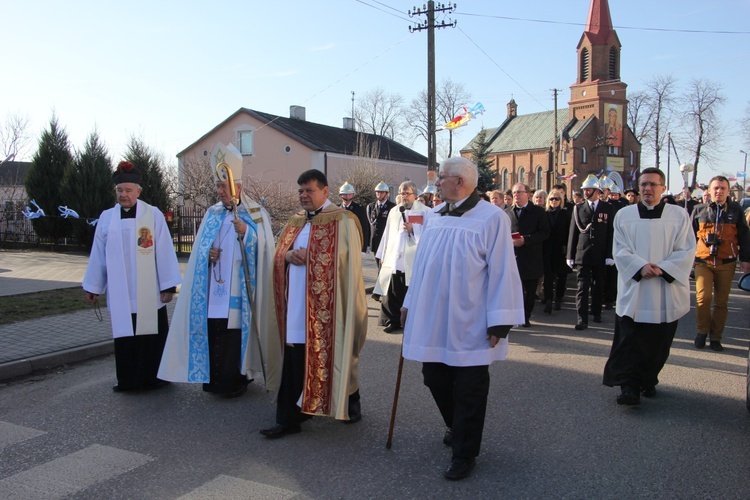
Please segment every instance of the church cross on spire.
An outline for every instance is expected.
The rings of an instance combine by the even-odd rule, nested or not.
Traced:
[[[591,0],[587,23],[585,31],[589,33],[592,43],[605,43],[613,30],[609,7],[607,0]]]

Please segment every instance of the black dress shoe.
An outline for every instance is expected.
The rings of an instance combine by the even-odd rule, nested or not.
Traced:
[[[344,421],[344,423],[350,424],[358,422],[362,420],[361,405],[360,400],[352,401],[350,400],[348,404],[348,409],[349,419]]]
[[[117,384],[112,387],[113,392],[124,392],[127,390],[118,384]]]
[[[530,328],[531,326],[530,322],[528,321],[526,321],[526,322],[522,324],[522,327],[526,328]]]
[[[644,397],[648,398],[652,398],[656,396],[656,390],[654,386],[648,386],[650,387],[646,387],[642,388],[641,393]]]
[[[716,340],[710,340],[709,347],[713,350],[719,352],[723,351],[724,349],[720,341]]]
[[[561,310],[561,306],[562,300],[556,300],[554,306],[554,310]]]
[[[452,446],[452,441],[453,437],[452,430],[451,428],[447,428],[444,434],[443,439],[443,443],[447,446]]]
[[[596,323],[602,323],[602,319],[601,315],[596,315],[593,317],[593,321]]]
[[[631,386],[622,386],[621,390],[621,394],[617,398],[617,404],[622,405],[635,406],[640,404],[640,396],[639,391],[634,390]]]
[[[398,331],[402,329],[401,328],[400,326],[395,326],[389,325],[384,328],[384,332],[387,333],[393,333]]]
[[[260,434],[270,439],[277,439],[289,434],[295,434],[301,432],[301,427],[299,424],[289,425],[278,424],[272,428],[264,429],[260,430]]]
[[[702,334],[698,333],[695,338],[694,343],[695,347],[699,349],[701,349],[705,348],[706,341],[708,334]]]
[[[241,396],[247,392],[247,384],[242,384],[239,388],[231,392],[217,394],[222,398],[228,399],[235,398]]]
[[[575,325],[575,330],[582,331],[580,330],[584,330],[588,328],[588,324],[586,323],[580,322]]]
[[[451,463],[444,473],[444,477],[449,480],[460,480],[466,478],[474,467],[475,465],[475,459],[473,458],[453,457]]]

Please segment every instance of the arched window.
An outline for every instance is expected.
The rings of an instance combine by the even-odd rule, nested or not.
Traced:
[[[590,63],[589,52],[587,48],[583,48],[581,52],[580,59],[580,82],[583,83],[589,79],[589,65]]]
[[[535,185],[536,189],[542,189],[543,187],[543,167],[539,164],[536,168],[536,177],[535,181],[536,183]]]
[[[582,147],[581,150],[581,163],[587,163],[587,152],[586,148]]]
[[[634,163],[634,158],[635,158],[633,150],[631,150],[629,151],[630,161],[630,166],[634,166],[635,162]]]
[[[617,51],[615,47],[611,47],[609,57],[609,79],[614,80],[618,78],[617,73]]]
[[[563,149],[562,149],[560,153],[560,163],[565,164],[567,164],[567,150]]]
[[[505,191],[509,189],[509,173],[507,169],[508,168],[504,169],[503,168],[501,179],[501,186],[500,186],[503,191]]]
[[[526,173],[524,167],[519,167],[518,172],[518,183],[521,183],[526,184]]]

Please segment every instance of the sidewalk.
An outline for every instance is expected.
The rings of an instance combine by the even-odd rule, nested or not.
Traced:
[[[72,313],[13,323],[0,326],[0,381],[27,375],[37,370],[47,369],[113,353],[109,311],[102,305],[102,322],[97,320],[93,310],[89,308]],[[0,250],[0,301],[5,296],[71,287],[80,287],[88,260],[88,256],[35,251]],[[363,270],[365,287],[370,294],[376,278],[376,266],[373,256],[363,257]],[[187,257],[180,259],[180,266],[183,273],[187,263]],[[176,299],[167,306],[170,319]],[[82,290],[80,300],[84,300]]]

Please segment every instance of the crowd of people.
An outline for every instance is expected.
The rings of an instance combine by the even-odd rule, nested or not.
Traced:
[[[695,261],[697,316],[695,347],[721,351],[728,296],[738,259],[743,272],[750,271],[750,233],[745,212],[728,198],[729,180],[717,175],[706,188],[711,200],[691,203],[688,190],[681,205],[666,200],[665,176],[658,168],[643,169],[636,188],[624,191],[613,181],[589,175],[569,201],[564,185],[554,185],[548,193],[519,182],[506,192],[479,193],[477,166],[465,157],[443,161],[436,182],[421,192],[411,180],[399,184],[396,203],[390,201],[390,188],[383,181],[375,187],[376,201],[364,207],[355,201],[356,189],[347,181],[339,189],[340,206],[331,201],[327,176],[317,170],[304,171],[297,180],[300,208],[275,239],[266,209],[242,193],[242,154],[232,145],[217,144],[210,157],[219,201],[205,212],[183,277],[180,271],[165,219],[157,209],[139,200],[141,175],[133,165],[122,161],[113,175],[118,204],[101,215],[83,285],[89,302],[106,292],[115,342],[116,392],[151,390],[173,382],[200,383],[204,391],[228,398],[241,396],[253,380],[262,377],[267,390],[277,392],[275,423],[259,432],[268,440],[302,432],[302,424],[315,416],[327,416],[351,424],[363,419],[359,387],[359,355],[367,336],[367,306],[361,260],[372,251],[379,273],[372,298],[380,303],[379,323],[387,334],[403,333],[403,358],[421,362],[423,378],[446,425],[442,440],[451,450],[451,460],[443,476],[457,481],[470,475],[480,450],[490,383],[489,364],[506,358],[511,328],[530,328],[536,302],[541,299],[546,316],[562,308],[569,273],[576,272],[576,331],[602,321],[602,310],[615,309],[614,338],[603,376],[604,385],[620,387],[617,404],[640,405],[640,396],[655,397],[659,372],[666,362],[679,319],[690,309],[690,275]],[[181,284],[170,327],[165,307]]]

